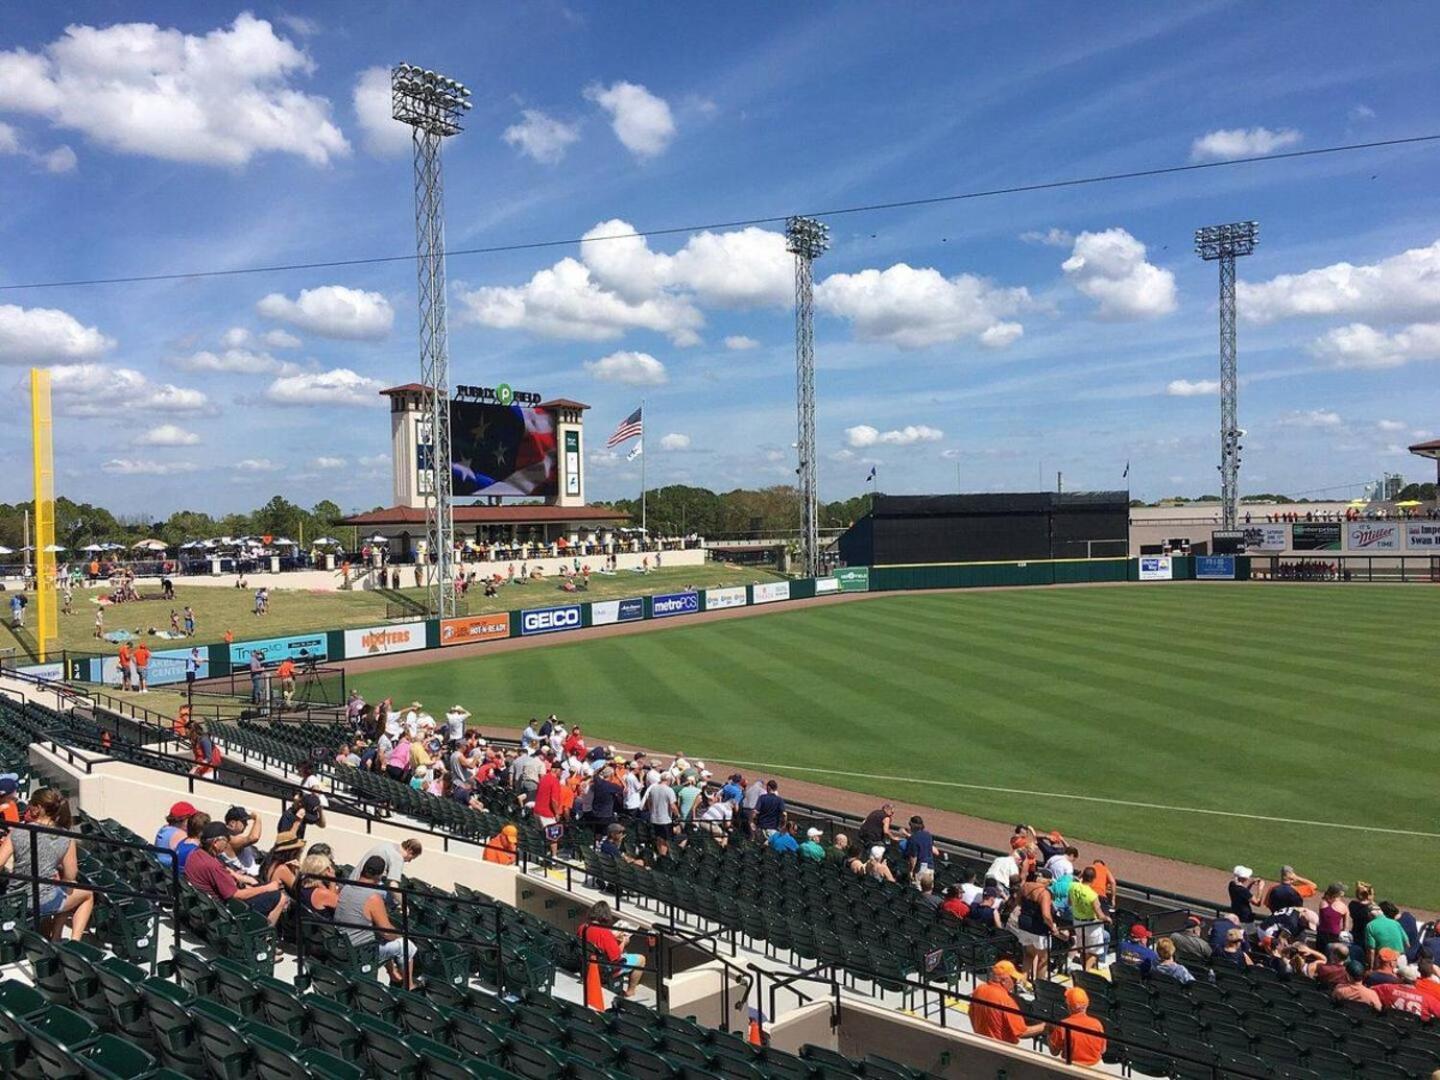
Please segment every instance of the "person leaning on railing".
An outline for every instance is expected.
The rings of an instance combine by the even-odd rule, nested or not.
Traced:
[[[72,939],[79,940],[87,927],[94,909],[94,894],[73,884],[78,880],[78,854],[76,841],[71,837],[13,827],[0,842],[0,865],[8,866],[12,874],[10,892],[21,892],[27,899],[35,896],[36,885],[25,878],[59,879],[62,884],[44,880],[38,887],[38,914],[49,922],[48,934],[54,940],[59,940],[67,923],[71,926]],[[68,801],[57,789],[46,787],[35,791],[30,798],[26,816],[29,824],[68,831],[74,825]]]

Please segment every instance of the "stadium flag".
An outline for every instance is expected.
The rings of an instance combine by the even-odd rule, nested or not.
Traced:
[[[631,461],[643,454],[643,438],[635,443],[632,449],[628,452],[626,460]]]
[[[1127,459],[1124,469],[1122,473],[1122,479],[1128,478],[1128,474],[1130,466],[1130,463]]]
[[[866,479],[867,484],[868,483],[875,480],[877,475],[876,467],[872,465],[872,467]]]
[[[606,448],[612,448],[632,438],[640,437],[643,433],[643,403],[620,423],[607,441]]]

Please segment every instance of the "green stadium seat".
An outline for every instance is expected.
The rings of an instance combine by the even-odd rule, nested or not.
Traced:
[[[393,1077],[397,1080],[417,1080],[423,1073],[423,1062],[419,1054],[407,1044],[402,1029],[386,1021],[360,1012],[354,1019],[363,1036],[363,1053],[372,1071],[382,1076]]]
[[[98,1039],[99,1033],[95,1026],[78,1013],[62,1006],[51,1005],[36,1017],[18,1022],[18,1032],[23,1034],[29,1045],[14,1074],[22,1080],[72,1080],[84,1075],[77,1057]],[[17,1031],[6,1032],[14,1037]]]
[[[19,931],[21,950],[32,971],[32,979],[35,986],[49,1001],[62,1004],[69,1000],[69,991],[56,944],[47,938],[29,929]]]
[[[192,1002],[190,1014],[198,1032],[199,1042],[213,1080],[244,1080],[252,1070],[251,1051],[241,1030],[243,1018],[239,1013],[213,1000],[201,998]]]
[[[262,996],[254,971],[230,959],[218,958],[212,963],[216,978],[215,994],[221,1002],[241,1016],[247,1018],[259,1016],[262,1008]]]
[[[455,1011],[451,1016],[451,1032],[456,1049],[463,1053],[494,1062],[500,1062],[505,1052],[505,1040],[499,1029],[479,1016]]]
[[[362,1059],[362,1035],[354,1021],[354,1014],[349,1007],[326,997],[312,994],[303,999],[307,1020],[307,1029],[310,1039],[321,1049],[347,1062],[356,1063]]]
[[[102,1034],[87,1049],[79,1060],[82,1075],[88,1080],[144,1080],[154,1075],[157,1063],[154,1058],[132,1042],[112,1034]]]
[[[163,1064],[178,1071],[192,1075],[205,1068],[205,1058],[198,1031],[190,1017],[189,1010],[195,998],[183,989],[161,979],[153,977],[144,980],[139,986],[139,992],[144,1004],[146,1018]]]

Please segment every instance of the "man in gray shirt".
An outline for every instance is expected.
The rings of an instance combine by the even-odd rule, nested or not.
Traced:
[[[530,750],[525,750],[514,762],[511,767],[511,778],[514,789],[523,796],[526,803],[533,802],[540,778],[549,766],[547,760],[543,759]]]
[[[759,800],[766,792],[765,782],[758,776],[746,789],[741,804],[741,822],[746,834],[753,838],[755,834],[755,811]]]
[[[408,988],[413,986],[413,962],[418,945],[410,941],[408,949],[389,916],[385,902],[386,892],[381,878],[387,873],[384,856],[376,855],[362,860],[357,871],[358,883],[342,886],[333,919],[354,945],[362,947],[378,942],[378,958],[387,964],[392,982]]]
[[[371,848],[357,861],[356,865],[363,868],[372,858],[380,858],[385,863],[382,881],[397,885],[401,882],[406,864],[422,855],[422,846],[419,840],[407,839],[398,844],[391,842],[382,842]]]
[[[665,776],[647,790],[642,800],[641,809],[646,813],[654,838],[657,859],[668,857],[669,842],[674,832],[674,816],[678,799],[672,787],[669,776]]]

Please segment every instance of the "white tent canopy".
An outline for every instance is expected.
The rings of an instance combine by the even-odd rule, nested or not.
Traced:
[[[137,550],[160,551],[166,550],[168,546],[161,540],[152,538],[139,541],[132,545],[132,549]]]
[[[323,537],[311,541],[312,545],[317,547],[324,546],[331,546],[342,547],[343,545],[340,540],[330,537]]]

